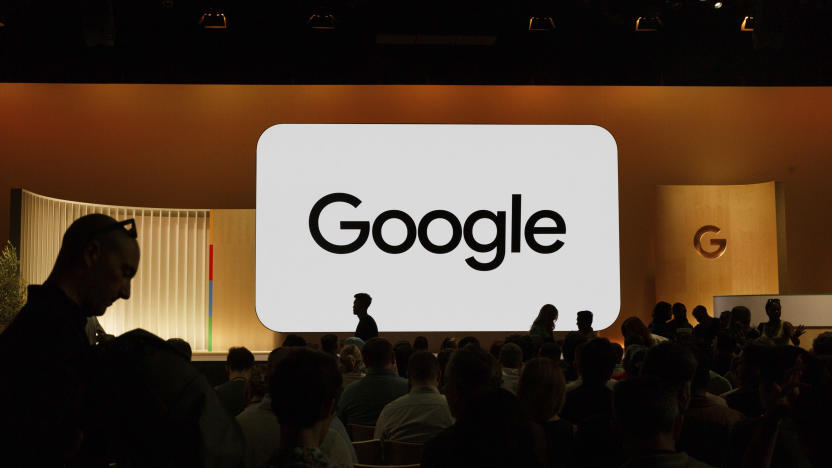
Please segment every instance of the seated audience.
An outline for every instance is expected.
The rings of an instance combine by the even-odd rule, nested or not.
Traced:
[[[357,424],[369,426],[374,426],[384,406],[399,397],[407,393],[408,389],[408,384],[406,380],[398,376],[395,370],[395,359],[392,346],[385,338],[372,338],[364,344],[362,351],[362,358],[367,370],[366,375],[345,388],[338,403],[338,416],[344,424]]]
[[[610,419],[611,413],[612,392],[607,383],[611,376],[614,367],[613,354],[609,341],[604,338],[596,338],[579,347],[576,354],[577,367],[580,375],[580,381],[578,385],[567,391],[566,401],[562,413],[563,417],[579,426],[586,420],[602,418]]]
[[[321,351],[331,355],[337,359],[338,343],[338,337],[334,334],[326,334],[321,337]]]
[[[343,347],[338,360],[339,366],[339,370],[342,374],[343,388],[345,388],[350,384],[362,378],[365,374],[365,370],[359,348],[354,343]]]
[[[628,468],[654,467],[695,468],[706,468],[710,466],[689,456],[684,452],[677,452],[676,440],[681,430],[683,420],[678,401],[678,389],[663,379],[642,377],[625,380],[616,387],[613,404],[616,424],[624,442],[631,452],[630,459],[622,466]]]
[[[499,359],[502,369],[502,383],[501,387],[516,395],[521,368],[523,365],[523,353],[520,347],[513,343],[506,343],[501,349]]]
[[[554,333],[555,323],[558,317],[558,310],[554,305],[548,304],[544,304],[541,308],[529,331],[529,335],[540,337],[543,342],[554,342]]]
[[[413,348],[413,352],[422,351],[429,351],[428,339],[423,336],[418,336],[414,339]]]
[[[269,462],[269,466],[278,468],[287,467],[329,467],[334,466],[319,447],[329,431],[330,424],[334,416],[337,394],[342,382],[335,361],[331,356],[307,349],[300,348],[291,352],[277,362],[270,378],[270,393],[272,397],[272,408],[280,424],[279,434],[280,440],[279,449]]]
[[[578,329],[578,333],[583,335],[588,339],[596,338],[597,334],[592,328],[593,316],[592,312],[587,310],[577,312],[577,318],[576,322]]]
[[[397,372],[399,376],[406,379],[407,377],[408,362],[409,356],[413,353],[413,349],[409,341],[398,341],[394,347],[395,359],[397,368]]]
[[[544,429],[547,451],[547,467],[569,467],[575,465],[573,450],[575,428],[572,423],[559,416],[565,400],[565,379],[559,365],[550,359],[541,357],[533,359],[525,364],[519,382],[517,395],[526,416],[531,421],[541,425]]]
[[[247,405],[246,395],[245,394],[247,383],[251,376],[252,369],[255,363],[254,356],[249,350],[244,347],[231,347],[228,352],[225,368],[228,375],[228,381],[214,388],[223,406],[234,416],[238,415]]]
[[[653,311],[652,320],[648,327],[649,332],[655,335],[661,336],[667,339],[672,338],[672,327],[669,322],[672,316],[672,308],[671,304],[664,301],[660,301],[655,306]],[[649,342],[644,345],[653,346]]]
[[[409,393],[398,398],[384,407],[375,425],[374,438],[386,440],[393,440],[416,443],[424,443],[454,423],[445,397],[439,393],[437,386],[439,381],[439,364],[437,358],[427,351],[421,351],[411,355],[408,365],[408,379],[410,387]]]
[[[446,385],[446,394],[451,413],[457,422],[426,443],[421,464],[421,468],[452,467],[541,467],[545,450],[541,431],[536,440],[532,426],[524,416],[518,399],[509,392],[499,388],[500,378],[499,366],[492,356],[478,347],[468,346],[455,352],[447,366]],[[539,441],[540,445],[535,445],[534,440]]]
[[[343,343],[342,348],[349,345],[353,345],[357,347],[360,351],[363,347],[365,343],[365,341],[358,337],[354,336],[353,336],[345,339],[344,339]]]
[[[736,348],[736,344],[731,334],[725,331],[720,331],[716,336],[716,345],[715,354],[712,366],[712,370],[720,375],[725,376],[731,369],[732,363],[736,357],[735,352]]]
[[[817,336],[813,342],[812,352],[827,368],[832,373],[832,332],[824,332]]]
[[[638,377],[641,373],[644,361],[648,352],[648,348],[640,344],[629,344],[626,348],[623,363],[625,374],[618,380],[624,380],[631,378]]]

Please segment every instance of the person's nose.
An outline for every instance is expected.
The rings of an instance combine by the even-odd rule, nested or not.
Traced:
[[[129,299],[131,290],[131,280],[127,279],[122,287],[120,291],[120,297],[125,300]]]

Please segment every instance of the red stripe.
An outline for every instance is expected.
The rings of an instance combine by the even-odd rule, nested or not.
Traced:
[[[211,243],[211,245],[209,245],[209,281],[213,281],[213,263],[214,247]]]

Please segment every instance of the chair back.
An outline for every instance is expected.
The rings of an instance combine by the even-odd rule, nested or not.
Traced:
[[[398,465],[419,464],[421,460],[424,444],[404,442],[389,440],[385,440],[383,443],[384,463],[390,465]]]
[[[384,453],[383,452],[382,441],[378,439],[371,440],[352,442],[352,445],[356,453],[358,463],[369,465],[381,465],[384,463],[383,458]]]
[[[374,437],[375,426],[370,426],[355,424],[347,424],[346,428],[352,442],[372,440]]]

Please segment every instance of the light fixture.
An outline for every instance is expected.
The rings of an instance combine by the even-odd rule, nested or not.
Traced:
[[[555,29],[555,25],[552,17],[548,16],[544,17],[538,17],[532,16],[529,21],[528,30],[531,31],[551,31]]]
[[[721,9],[723,7],[723,3],[718,1],[714,3],[714,8],[717,9]]]
[[[635,31],[640,32],[654,32],[659,30],[662,26],[662,21],[660,17],[656,15],[652,16],[641,16],[636,19],[635,26]]]
[[[0,28],[2,28],[6,26],[4,22],[1,19],[0,21]]]
[[[741,24],[740,29],[741,31],[748,32],[753,32],[755,23],[754,18],[753,16],[745,16]]]
[[[198,22],[204,29],[227,29],[227,18],[223,11],[208,9],[201,16]]]
[[[336,28],[336,20],[333,14],[329,13],[313,13],[309,18],[307,22],[310,28],[320,30],[331,30]]]

